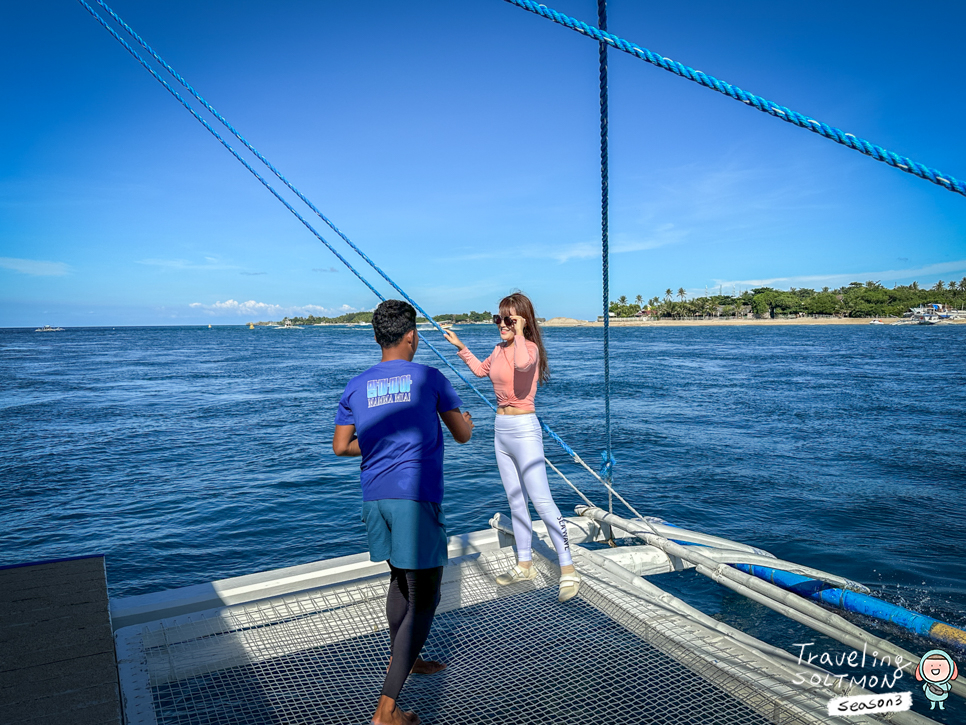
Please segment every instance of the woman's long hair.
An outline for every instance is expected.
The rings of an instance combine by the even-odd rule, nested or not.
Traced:
[[[503,298],[499,304],[499,311],[501,316],[507,316],[511,314],[511,310],[525,319],[524,338],[537,344],[539,355],[539,373],[538,380],[540,384],[546,384],[550,378],[550,370],[535,312],[532,304],[528,297],[520,292],[515,292]]]

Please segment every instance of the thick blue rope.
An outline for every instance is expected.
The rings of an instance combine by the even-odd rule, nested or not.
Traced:
[[[614,462],[611,441],[611,404],[609,340],[609,225],[608,134],[608,88],[607,43],[599,42],[599,75],[601,210],[603,318],[604,344],[604,390],[605,412],[605,450],[602,454],[601,478],[611,482]],[[606,32],[606,0],[598,0],[598,25]],[[609,509],[613,514],[613,496],[609,492]]]
[[[442,328],[403,290],[296,188],[181,76],[154,51],[141,37],[101,0],[96,1],[144,48],[237,138],[355,251],[442,333]],[[251,173],[359,279],[381,300],[387,299],[268,183],[237,151],[164,80],[85,0],[78,0],[92,16],[168,91]],[[471,382],[424,336],[420,335],[421,339],[436,355],[463,382],[493,411],[497,407]],[[542,429],[572,458],[579,460],[578,454],[545,423],[541,420]]]
[[[754,107],[763,112],[802,128],[806,129],[889,165],[929,181],[966,197],[966,183],[932,168],[926,166],[841,130],[745,91],[737,87],[665,57],[661,56],[628,41],[529,0],[505,0],[505,1],[578,32],[661,68]]]

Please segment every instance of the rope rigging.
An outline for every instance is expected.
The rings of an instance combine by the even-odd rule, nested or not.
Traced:
[[[604,340],[603,344],[604,368],[605,434],[605,451],[601,454],[602,462],[600,475],[610,483],[612,476],[613,466],[616,462],[612,454],[611,432],[609,328],[609,255],[608,142],[608,109],[607,44],[602,41],[599,45],[599,87],[600,123],[601,208],[602,262],[603,318]],[[598,25],[606,31],[606,0],[598,0]],[[609,493],[609,510],[613,513],[613,496]]]
[[[102,0],[95,1],[166,70],[280,180],[398,292],[442,333],[442,327],[337,227],[260,153],[179,74]],[[247,161],[166,81],[107,22],[86,0],[77,0],[89,13],[198,121],[281,203],[361,281],[381,300],[387,299],[328,241]],[[605,479],[590,467],[581,457],[541,420],[541,427],[566,452],[608,490],[610,495],[616,496],[634,515],[643,520],[643,516],[611,487],[609,479]],[[424,336],[420,335],[421,339],[446,366],[451,370],[488,406],[495,411],[497,407],[471,382]],[[554,471],[589,505],[594,504],[549,461],[545,459]]]
[[[966,196],[966,183],[939,171],[892,152],[882,147],[775,103],[644,48],[607,32],[605,28],[596,28],[531,0],[504,0],[509,3],[615,48],[644,61],[754,107],[763,112],[797,126],[808,130],[891,166],[929,181],[955,193]]]

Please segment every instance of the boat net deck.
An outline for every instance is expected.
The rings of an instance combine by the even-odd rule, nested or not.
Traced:
[[[442,600],[423,656],[448,663],[447,670],[432,676],[410,676],[401,694],[399,704],[418,713],[425,723],[674,723],[729,724],[827,722],[826,702],[835,693],[795,688],[786,674],[762,665],[749,650],[644,598],[587,559],[577,547],[575,561],[584,578],[579,597],[562,605],[556,601],[556,565],[537,556],[538,580],[500,588],[493,578],[514,564],[512,549],[503,549],[451,561],[444,576]],[[388,575],[118,630],[118,654],[127,723],[168,725],[235,724],[368,723],[382,685],[390,651],[385,608]]]

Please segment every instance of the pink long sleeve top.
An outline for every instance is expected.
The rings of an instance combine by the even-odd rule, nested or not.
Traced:
[[[466,346],[457,354],[477,377],[489,377],[492,383],[499,407],[510,406],[535,413],[534,403],[539,377],[539,354],[537,344],[518,335],[510,346],[503,343],[496,345],[490,356],[481,363]]]

